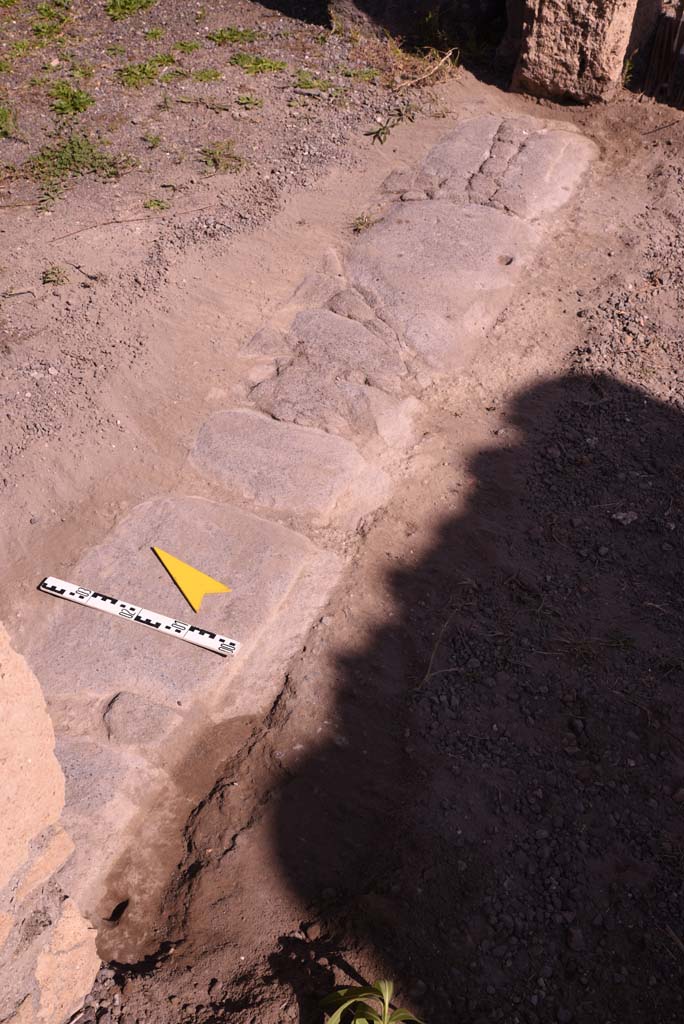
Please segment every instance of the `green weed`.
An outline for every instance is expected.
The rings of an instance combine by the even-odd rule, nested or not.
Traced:
[[[211,68],[206,68],[193,72],[192,75],[193,79],[200,82],[207,82],[220,80],[222,76],[218,70]]]
[[[83,112],[94,103],[94,98],[87,92],[76,88],[66,81],[58,81],[51,87],[50,92],[52,98],[51,109],[57,114],[62,116],[73,115]]]
[[[377,127],[363,134],[371,137],[372,143],[379,142],[381,145],[385,143],[389,137],[391,130],[404,120],[415,121],[415,110],[409,105],[394,108],[382,121],[379,117]]]
[[[94,66],[89,64],[80,64],[74,61],[71,61],[70,66],[70,72],[73,77],[79,80],[86,80],[91,78],[94,73]]]
[[[131,16],[141,11],[149,9],[155,2],[155,0],[107,0],[105,8],[106,13],[115,21],[122,20]]]
[[[0,8],[8,8],[11,6],[13,6],[16,1],[17,0],[0,0]]]
[[[359,234],[371,226],[372,226],[373,222],[372,218],[368,214],[364,213],[355,218],[352,224],[352,229],[354,233]]]
[[[341,988],[322,1001],[322,1006],[330,1024],[340,1024],[343,1018],[351,1024],[400,1024],[400,1022],[411,1022],[422,1024],[411,1012],[404,1009],[391,1010],[391,1002],[394,988],[393,981],[382,980],[369,987],[355,987]],[[379,1011],[369,1003],[380,1003]]]
[[[71,6],[71,0],[52,0],[38,4],[36,11],[40,18],[30,26],[34,35],[44,42],[55,38],[61,31],[68,17]]]
[[[241,43],[252,42],[256,40],[258,33],[254,30],[249,30],[232,27],[226,27],[208,34],[207,38],[218,45],[225,45],[231,43]]]
[[[273,60],[256,55],[249,54],[244,52],[237,52],[231,59],[231,64],[238,66],[247,74],[257,74],[281,71],[286,68],[285,62]]]
[[[85,135],[75,134],[52,146],[45,146],[23,165],[28,174],[43,187],[42,202],[47,203],[56,198],[60,193],[64,184],[69,178],[92,174],[105,179],[117,176],[125,162],[107,154]]]
[[[105,52],[111,56],[120,56],[125,55],[126,52],[125,47],[119,44],[114,44],[107,47]]]
[[[68,276],[65,270],[58,265],[53,265],[42,272],[41,280],[44,285],[63,285],[69,282]]]
[[[175,64],[175,59],[172,54],[161,54],[146,61],[135,64],[130,64],[116,70],[116,77],[125,87],[139,89],[156,81],[162,68]]]
[[[173,49],[187,54],[196,51],[201,48],[201,43],[197,41],[191,40],[189,41],[180,41],[174,44]]]
[[[11,57],[22,57],[27,55],[31,49],[31,41],[27,40],[16,40],[11,43],[8,49],[8,51]]]
[[[201,160],[212,173],[236,173],[243,167],[244,160],[233,152],[234,143],[230,140],[212,144],[201,149],[200,154]]]
[[[149,149],[154,149],[158,148],[161,142],[161,136],[157,134],[151,134],[149,133],[142,136],[142,139],[146,144]]]
[[[16,127],[16,118],[11,106],[4,104],[0,104],[0,138],[7,138],[12,135]]]
[[[301,69],[297,74],[295,82],[295,86],[302,89],[317,90],[325,91],[331,88],[332,84],[329,80],[316,78],[311,72],[305,69]]]
[[[157,198],[150,198],[143,201],[143,207],[146,209],[162,211],[168,209],[170,204],[165,200]]]
[[[245,109],[251,109],[263,107],[263,99],[247,94],[237,96],[236,101],[237,104]]]
[[[190,73],[181,68],[173,67],[160,76],[160,82],[167,84],[171,83],[179,79],[188,78]]]
[[[12,69],[12,62],[5,60],[0,60],[0,73],[9,73]]]
[[[359,69],[343,69],[342,74],[346,77],[362,81],[371,82],[375,82],[381,73],[378,69],[370,67],[371,68]]]
[[[151,41],[157,41],[162,39],[164,35],[164,30],[159,27],[155,27],[150,29],[145,32],[145,38]]]

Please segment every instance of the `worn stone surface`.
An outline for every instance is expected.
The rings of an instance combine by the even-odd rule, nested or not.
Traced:
[[[387,336],[386,327],[381,333],[373,330],[354,320],[329,310],[310,310],[298,314],[293,323],[292,330],[299,343],[299,348],[316,374],[322,372],[332,372],[350,382],[396,390],[406,373],[406,369],[399,344],[396,338]]]
[[[170,809],[185,781],[174,774],[191,736],[218,720],[265,713],[279,690],[284,669],[338,577],[339,559],[292,530],[222,504],[191,498],[167,498],[145,503],[133,510],[99,546],[86,553],[68,574],[74,581],[238,639],[244,645],[235,659],[224,659],[141,626],[65,602],[51,601],[43,628],[35,633],[28,657],[50,701],[57,708],[57,753],[66,778],[66,803],[61,816],[75,844],[75,852],[59,877],[92,914],[102,875],[113,862],[141,808],[158,799]],[[149,549],[155,544],[228,583],[233,593],[207,598],[196,618]]]
[[[318,522],[328,523],[334,515],[354,510],[359,515],[365,514],[384,500],[388,494],[389,481],[382,472],[370,468],[354,446],[348,441],[320,430],[275,421],[271,418],[249,410],[234,410],[218,413],[207,420],[200,431],[192,456],[195,466],[209,479],[219,482],[228,495],[236,495],[259,506],[295,515],[313,515]]]
[[[3,854],[0,864],[0,1021],[59,1024],[75,1010],[91,986],[100,964],[95,948],[95,934],[74,902],[66,898],[57,880],[58,873],[73,851],[73,840],[59,824],[65,793],[64,776],[54,752],[55,734],[39,684],[23,658],[11,648],[5,629],[0,625],[0,700],[3,712],[0,718],[0,761],[2,765],[2,786],[0,790],[0,844]]]
[[[124,519],[101,545],[86,553],[70,571],[75,581],[185,621],[196,618],[149,548],[159,546],[231,586],[232,593],[207,598],[197,619],[203,627],[228,634],[249,646],[256,641],[296,585],[306,566],[320,556],[309,540],[281,526],[214,502],[190,498],[167,498],[141,504]],[[45,627],[36,634],[27,655],[48,696],[82,692],[111,699],[124,690],[172,708],[197,696],[202,688],[215,687],[232,672],[233,662],[142,627],[65,602],[52,601]]]
[[[37,1019],[44,1024],[56,1024],[66,1019],[75,1007],[79,1006],[90,987],[101,963],[95,949],[95,929],[82,918],[73,900],[68,899],[64,902],[58,922],[51,935],[49,943],[39,956],[36,968],[36,977],[40,993]]]
[[[313,367],[304,357],[294,362],[281,373],[266,380],[253,389],[250,396],[258,407],[280,421],[318,427],[331,433],[361,441],[367,441],[377,436],[383,437],[388,430],[392,416],[396,416],[397,426],[404,425],[409,410],[404,401],[389,395],[379,389],[363,384],[351,383],[340,378],[332,371]]]
[[[109,741],[126,745],[144,746],[157,742],[183,721],[183,716],[167,706],[147,700],[137,694],[124,692],[119,692],[108,702],[102,714],[102,719]]]
[[[54,732],[39,683],[24,661],[12,648],[4,628],[0,626],[0,700],[3,712],[0,718],[0,744],[3,784],[0,790],[0,890],[4,887],[22,864],[26,862],[32,840],[58,819],[64,800],[64,778],[54,752]]]
[[[369,230],[350,256],[349,269],[354,284],[372,301],[416,355],[434,371],[451,372],[466,365],[513,290],[520,272],[535,247],[537,230],[498,210],[482,206],[457,206],[442,199],[395,206],[384,220]]]
[[[467,122],[432,150],[423,166],[439,183],[435,199],[394,205],[384,219],[362,234],[349,257],[349,279],[381,316],[432,371],[450,372],[466,366],[513,291],[521,272],[533,257],[542,237],[543,218],[566,202],[597,150],[593,143],[574,132],[547,128],[529,118],[505,119],[487,116]]]
[[[638,0],[525,0],[521,49],[513,77],[513,88],[536,95],[578,100],[585,102],[609,97],[619,83]]]

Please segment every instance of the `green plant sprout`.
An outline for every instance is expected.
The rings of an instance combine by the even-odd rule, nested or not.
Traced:
[[[327,1017],[327,1024],[340,1024],[346,1012],[350,1024],[400,1024],[400,1022],[414,1022],[418,1024],[423,1023],[409,1011],[404,1009],[392,1010],[391,1004],[394,988],[393,981],[381,980],[366,988],[360,987],[351,987],[339,989],[324,999],[321,1005]],[[379,1010],[370,1005],[369,1001],[381,1004]]]
[[[234,142],[228,140],[203,147],[200,152],[200,158],[211,173],[237,173],[243,166],[244,160],[234,152]]]
[[[249,54],[244,52],[237,52],[231,59],[231,64],[238,66],[247,74],[257,74],[281,71],[286,68],[286,63],[282,61],[273,60],[256,55]]]
[[[49,91],[52,98],[51,108],[56,114],[64,116],[73,115],[83,112],[94,103],[94,98],[87,92],[74,87],[67,81],[62,80],[54,84]]]
[[[385,143],[389,137],[391,130],[404,120],[415,121],[415,111],[409,106],[403,107],[396,107],[382,120],[378,117],[378,125],[375,129],[365,132],[364,135],[371,137],[372,143],[379,142],[381,145]]]
[[[105,6],[106,13],[115,21],[122,20],[135,14],[142,10],[146,10],[152,6],[155,0],[108,0]]]
[[[263,101],[262,99],[249,94],[242,94],[237,96],[235,102],[241,107],[245,109],[253,109],[263,107]]]
[[[252,42],[256,40],[258,34],[255,30],[245,29],[241,29],[234,27],[226,27],[207,34],[208,39],[218,45],[225,45],[229,43],[239,43]]]

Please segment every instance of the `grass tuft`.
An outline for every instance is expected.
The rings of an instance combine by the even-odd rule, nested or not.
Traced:
[[[64,25],[68,18],[72,0],[49,0],[49,2],[39,3],[36,9],[39,19],[31,25],[33,34],[44,42],[51,40],[60,34]]]
[[[50,92],[52,98],[51,109],[57,114],[63,116],[73,115],[83,112],[94,103],[94,98],[87,92],[74,87],[68,81],[58,81],[51,87]]]
[[[286,68],[286,63],[282,61],[273,60],[256,55],[249,54],[245,52],[237,52],[231,59],[231,64],[238,66],[247,74],[258,74],[281,71]]]
[[[139,89],[147,85],[155,83],[162,68],[173,65],[176,61],[172,54],[166,53],[155,56],[146,61],[135,64],[130,64],[116,70],[116,77],[125,87]]]
[[[252,42],[256,40],[258,34],[255,30],[241,29],[234,27],[226,27],[208,34],[207,38],[218,45],[225,45],[231,43],[241,43]]]
[[[295,87],[303,89],[327,91],[331,88],[332,84],[329,80],[316,78],[311,72],[305,69],[302,69],[298,71],[295,81]]]
[[[44,285],[63,285],[68,283],[68,276],[65,270],[58,265],[52,265],[42,272],[41,280]]]
[[[168,209],[170,204],[166,201],[162,199],[153,197],[147,199],[143,202],[143,206],[145,209],[161,211]]]
[[[211,68],[206,68],[193,72],[192,75],[193,79],[200,82],[207,82],[220,80],[222,76],[218,70]]]
[[[150,8],[154,4],[155,0],[107,0],[105,10],[112,20],[118,21],[129,17],[139,12]]]
[[[201,43],[195,40],[181,40],[173,45],[173,49],[187,54],[194,52],[201,48]]]
[[[0,138],[7,138],[12,135],[16,127],[16,119],[12,108],[8,105],[4,104],[0,104]]]
[[[212,144],[201,149],[200,158],[211,173],[237,173],[242,167],[244,163],[243,159],[233,152],[234,143],[230,140]]]
[[[22,57],[27,55],[31,50],[31,41],[23,39],[13,41],[8,48],[8,52],[11,57]]]
[[[263,99],[248,94],[238,95],[235,102],[245,109],[251,109],[263,107]]]
[[[43,187],[42,201],[45,205],[58,197],[64,184],[69,178],[92,174],[104,179],[118,176],[124,163],[106,153],[84,134],[74,134],[52,146],[45,146],[24,164],[24,168],[32,178]]]

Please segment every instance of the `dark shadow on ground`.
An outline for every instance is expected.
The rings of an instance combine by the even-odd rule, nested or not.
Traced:
[[[506,0],[397,0],[317,0],[264,0],[264,6],[290,17],[328,28],[339,27],[345,23],[349,29],[365,23],[366,28],[381,37],[386,33],[401,41],[408,50],[420,52],[430,48],[443,52],[453,47],[458,48],[462,64],[483,80],[505,85],[512,69],[499,67],[496,58],[496,50],[504,35],[506,27]]]
[[[445,521],[432,549],[417,567],[391,573],[397,612],[362,651],[340,659],[336,730],[346,744],[315,748],[280,797],[274,848],[288,882],[322,922],[323,938],[343,952],[359,945],[376,951],[385,969],[430,1024],[505,1022],[566,1022],[635,1024],[681,1022],[684,957],[684,730],[684,580],[682,570],[684,423],[680,412],[608,377],[566,376],[522,393],[509,410],[508,444],[480,452],[471,462],[475,488],[465,513]],[[303,1021],[316,1019],[310,979],[301,1001]]]

